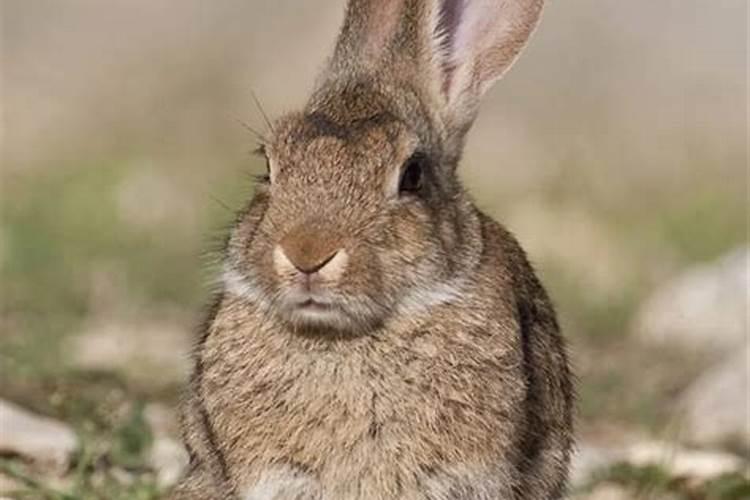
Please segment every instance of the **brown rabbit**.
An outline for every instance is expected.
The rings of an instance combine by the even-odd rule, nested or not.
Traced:
[[[195,368],[183,411],[184,434],[192,464],[172,498],[186,500],[425,500],[558,499],[564,491],[572,439],[573,388],[564,345],[551,304],[518,243],[509,232],[478,210],[463,190],[455,170],[482,95],[510,66],[537,25],[543,0],[350,0],[335,52],[305,109],[277,120],[264,148],[269,170],[246,209],[240,213],[226,245],[222,286],[195,352]]]

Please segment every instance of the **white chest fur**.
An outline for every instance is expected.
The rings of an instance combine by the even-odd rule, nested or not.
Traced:
[[[279,467],[266,471],[253,485],[246,487],[241,500],[324,500],[319,486],[316,480],[304,473],[296,471],[289,467]]]

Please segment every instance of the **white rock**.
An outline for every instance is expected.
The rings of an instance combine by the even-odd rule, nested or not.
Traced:
[[[622,459],[622,452],[615,449],[606,448],[586,443],[578,443],[571,460],[570,475],[570,484],[574,487],[585,485],[590,480],[595,473],[608,467]]]
[[[750,449],[750,344],[746,344],[744,348],[729,356],[696,380],[688,389],[683,396],[678,407],[683,418],[683,433],[687,441],[700,445],[720,444],[739,441],[746,449]]]
[[[658,465],[669,471],[671,475],[702,480],[710,479],[722,474],[740,471],[744,465],[742,459],[734,455],[722,452],[686,449],[675,444],[664,442],[643,442],[630,447],[625,454],[626,461],[632,465],[639,466]]]
[[[0,453],[18,455],[40,463],[53,465],[59,467],[66,467],[77,446],[77,439],[75,434],[67,425],[52,419],[34,414],[14,404],[7,401],[0,400]]]
[[[162,488],[167,488],[173,486],[178,481],[188,464],[188,455],[185,449],[178,441],[164,437],[155,438],[149,456],[149,465],[155,470],[158,485]]]
[[[93,322],[80,334],[71,338],[66,347],[73,364],[79,368],[93,369],[117,370],[133,381],[151,386],[162,386],[184,381],[189,371],[189,351],[191,344],[191,337],[188,331],[179,324],[169,321],[122,322],[115,320],[100,319]]]
[[[188,464],[188,453],[177,437],[178,433],[178,419],[175,411],[167,406],[157,403],[151,403],[146,406],[144,413],[145,418],[149,425],[154,436],[154,440],[149,455],[149,465],[155,470],[158,485],[164,489],[172,486],[178,481]]]
[[[644,304],[635,321],[635,332],[643,341],[661,344],[673,344],[707,351],[726,352],[736,349],[748,340],[748,265],[750,261],[750,248],[741,248],[713,262],[697,266],[688,270],[654,293]]]
[[[587,500],[632,500],[634,497],[621,487],[617,485],[610,484],[604,483],[606,484],[599,485],[590,493],[584,497]]]
[[[23,484],[22,484],[17,480],[0,473],[0,495],[8,494],[19,490],[23,488]],[[0,496],[0,500],[5,500],[9,497]]]

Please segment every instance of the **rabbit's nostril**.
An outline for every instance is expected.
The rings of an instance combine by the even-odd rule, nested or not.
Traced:
[[[334,258],[338,252],[338,250],[334,251],[330,254],[318,255],[306,253],[301,254],[297,253],[289,254],[282,245],[282,250],[287,258],[298,271],[307,274],[312,274],[320,270]]]

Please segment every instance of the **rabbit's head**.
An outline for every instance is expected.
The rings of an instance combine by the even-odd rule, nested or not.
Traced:
[[[543,0],[350,0],[334,54],[305,109],[278,119],[264,148],[269,170],[246,211],[242,213],[230,239],[224,279],[228,288],[249,298],[281,320],[297,327],[367,333],[396,314],[409,316],[419,309],[454,298],[477,262],[482,244],[477,218],[460,185],[455,172],[465,135],[475,117],[482,94],[509,68],[535,27]]]

